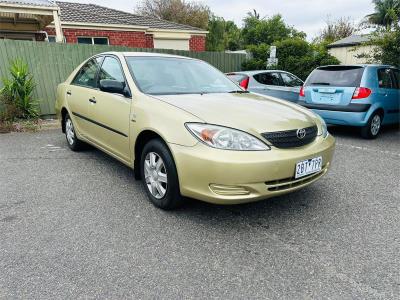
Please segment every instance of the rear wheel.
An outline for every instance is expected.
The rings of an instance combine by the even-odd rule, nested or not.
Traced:
[[[361,133],[362,137],[368,139],[375,139],[378,135],[380,131],[382,123],[382,115],[378,112],[374,112],[369,119],[367,124],[363,127],[362,126]]]
[[[67,113],[64,120],[65,124],[65,133],[67,142],[70,149],[74,151],[78,151],[82,149],[83,145],[83,142],[78,139],[76,135],[74,126],[72,120],[69,115],[68,113]]]
[[[180,206],[183,202],[183,199],[180,193],[178,177],[174,161],[166,145],[158,139],[152,139],[144,147],[141,157],[141,178],[148,197],[153,204],[161,209],[170,210]]]

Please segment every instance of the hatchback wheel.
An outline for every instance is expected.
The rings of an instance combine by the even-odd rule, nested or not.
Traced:
[[[151,202],[156,206],[163,209],[168,210],[175,208],[181,205],[183,201],[180,191],[178,178],[175,164],[167,146],[162,141],[155,139],[148,142],[144,147],[141,157],[141,176],[144,187]]]
[[[363,138],[370,139],[375,139],[378,135],[380,131],[382,122],[382,117],[380,113],[376,112],[374,113],[373,113],[368,121],[368,122],[361,130],[361,134]]]
[[[76,135],[74,126],[72,120],[69,115],[70,114],[66,114],[64,122],[65,122],[65,133],[67,142],[70,149],[74,151],[78,151],[82,148],[83,144],[77,137]]]

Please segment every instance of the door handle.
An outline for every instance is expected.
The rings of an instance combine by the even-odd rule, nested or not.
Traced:
[[[98,103],[97,102],[94,96],[93,98],[89,98],[89,102],[93,103],[94,104]]]
[[[69,97],[70,96],[72,95],[71,91],[67,91],[66,93]]]

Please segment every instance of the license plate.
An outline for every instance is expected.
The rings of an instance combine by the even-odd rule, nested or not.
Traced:
[[[315,158],[314,158],[298,162],[296,165],[295,174],[295,179],[299,178],[312,174],[316,173],[322,170],[322,157],[317,157]]]

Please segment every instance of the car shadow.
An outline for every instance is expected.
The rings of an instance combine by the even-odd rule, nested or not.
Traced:
[[[354,138],[362,140],[365,140],[361,137],[360,133],[360,129],[359,127],[349,126],[343,126],[329,125],[328,130],[333,136],[345,137]],[[388,125],[384,126],[381,128],[380,137],[387,137],[400,132],[400,127],[399,123],[394,125]]]
[[[185,202],[183,206],[177,209],[169,211],[160,211],[163,215],[182,218],[194,225],[210,226],[219,225],[224,227],[229,226],[237,227],[232,224],[240,218],[242,224],[244,223],[252,227],[260,227],[264,229],[269,228],[270,224],[280,224],[283,226],[287,219],[301,221],[305,213],[309,213],[319,206],[319,201],[324,198],[325,185],[320,186],[314,184],[303,189],[289,194],[255,202],[235,205],[222,205],[212,204],[189,198],[185,198]],[[131,191],[145,195],[145,188],[140,181],[135,180],[133,170],[112,157],[93,147],[89,146],[82,152],[96,159],[96,163],[107,165],[107,167],[112,168],[116,176],[122,181],[121,186],[131,185]],[[133,211],[135,205],[153,205],[146,199],[137,203],[131,202]]]

